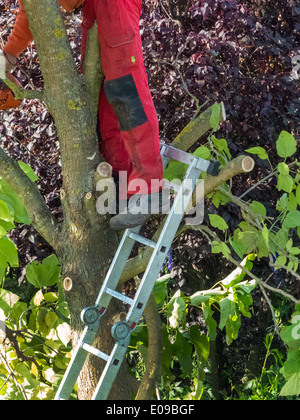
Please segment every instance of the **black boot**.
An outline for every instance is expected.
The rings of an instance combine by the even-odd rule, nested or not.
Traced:
[[[168,214],[170,207],[170,203],[169,196],[161,191],[161,192],[154,193],[147,195],[134,195],[130,198],[126,207],[125,207],[123,202],[123,209],[120,208],[120,213],[110,219],[110,227],[114,230],[121,230],[141,225],[151,218],[151,215],[156,214]]]

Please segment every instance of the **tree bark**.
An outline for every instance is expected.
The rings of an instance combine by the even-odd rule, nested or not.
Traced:
[[[78,74],[71,50],[58,3],[51,0],[24,0],[24,5],[39,57],[44,83],[43,98],[54,120],[58,133],[62,165],[63,183],[62,205],[64,218],[59,227],[59,240],[55,249],[61,264],[61,271],[63,278],[69,278],[69,288],[65,293],[71,315],[71,325],[73,332],[73,342],[75,346],[83,329],[80,313],[83,308],[93,305],[118,244],[117,235],[109,229],[108,216],[97,214],[94,176],[100,161],[96,125],[97,112],[95,104],[101,82],[100,66],[96,72],[92,72],[91,55],[88,49],[88,69],[85,78]],[[79,399],[90,399],[103,367],[101,359],[91,358],[85,366],[78,382]],[[118,303],[112,306],[103,320],[96,342],[103,352],[109,353],[114,343],[110,331],[112,314],[122,310]],[[130,397],[126,385],[126,371],[122,368],[109,397],[115,399],[126,399]],[[98,90],[94,95],[94,100],[89,100],[93,90],[98,82]],[[99,61],[99,52],[95,56]],[[96,40],[94,35],[91,42]],[[96,34],[94,29],[91,35]]]

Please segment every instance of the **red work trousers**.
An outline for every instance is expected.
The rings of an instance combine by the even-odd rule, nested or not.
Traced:
[[[145,194],[160,191],[159,181],[163,179],[163,171],[160,153],[158,119],[149,88],[143,60],[142,44],[139,29],[139,22],[142,4],[142,0],[86,0],[83,10],[82,39],[82,54],[83,60],[86,45],[87,33],[97,20],[102,62],[105,79],[101,88],[99,101],[100,143],[100,150],[107,162],[111,164],[115,172],[126,171],[128,178],[128,196],[137,193]],[[158,182],[151,182],[151,180],[158,180]]]

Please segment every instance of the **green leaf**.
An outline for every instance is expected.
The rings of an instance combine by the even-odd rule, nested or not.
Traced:
[[[58,357],[55,357],[54,362],[55,362],[55,366],[59,369],[64,370],[68,367],[68,363],[69,363],[68,359],[64,358],[60,356],[56,356]]]
[[[281,390],[279,395],[284,397],[285,396],[292,396],[299,395],[300,393],[300,373],[294,373],[288,377],[287,383],[285,384]]]
[[[300,206],[300,184],[299,184],[296,189],[296,199],[299,206]]]
[[[299,255],[300,253],[300,249],[297,247],[290,247],[292,248],[288,249],[288,252],[293,255]]]
[[[180,162],[171,159],[163,174],[165,179],[169,180],[170,182],[174,182],[174,180],[179,180],[178,182],[179,186],[185,174],[188,166]]]
[[[171,316],[169,319],[170,326],[173,328],[177,328],[182,322],[184,316],[185,318],[185,313],[186,305],[184,300],[182,297],[178,296],[179,297],[176,297],[173,304],[173,308]]]
[[[267,211],[265,207],[262,203],[255,201],[253,201],[250,206],[250,211],[251,211],[257,215],[260,216],[259,218],[262,223],[264,221],[267,214]]]
[[[211,245],[212,245],[212,253],[221,253],[227,258],[230,254],[231,253],[229,247],[223,242],[213,241]]]
[[[280,395],[284,396],[293,395],[300,395],[300,351],[299,347],[295,350],[289,350],[287,355],[287,359],[284,364],[280,371],[283,375],[287,382],[282,389]]]
[[[52,311],[50,311],[46,314],[45,318],[45,322],[47,326],[50,329],[58,327],[59,319],[56,313]]]
[[[226,154],[228,159],[231,159],[231,156],[226,139],[222,138],[223,139],[218,139],[214,136],[212,136],[212,140],[214,144],[218,151],[222,153],[223,152]]]
[[[212,113],[210,119],[210,124],[213,130],[213,132],[216,132],[218,130],[220,122],[220,118],[221,106],[220,104],[215,104],[211,107],[212,109]]]
[[[173,345],[173,350],[174,354],[178,359],[182,369],[187,376],[191,376],[193,368],[193,362],[192,358],[193,348],[191,344],[190,344],[179,330],[177,330],[176,337],[175,341]]]
[[[14,243],[8,238],[4,237],[0,239],[0,268],[4,268],[8,266],[9,265],[12,267],[18,267],[19,263],[17,249]]]
[[[35,173],[31,167],[27,164],[21,161],[18,161],[18,163],[20,167],[23,171],[29,178],[32,182],[34,182],[38,180],[39,178]]]
[[[60,271],[59,262],[56,256],[54,254],[44,259],[42,263],[39,263],[35,261],[27,265],[26,272],[26,276],[27,280],[37,288],[41,288],[45,286],[51,286],[55,284],[59,281],[59,277]]]
[[[50,330],[45,321],[46,316],[48,313],[48,309],[44,307],[39,307],[38,310],[36,321],[36,323],[38,330],[42,335],[44,337],[45,337],[49,334]]]
[[[249,293],[245,294],[237,293],[235,295],[237,300],[237,304],[239,308],[242,315],[248,318],[251,318],[251,314],[249,311],[249,307],[252,305],[253,301],[252,297]]]
[[[268,159],[268,155],[264,148],[260,147],[252,147],[254,148],[246,149],[245,151],[251,154],[257,154],[260,159],[264,160]]]
[[[156,303],[159,305],[163,304],[167,294],[167,280],[162,280],[164,281],[156,281],[156,282],[153,289],[154,294]]]
[[[284,267],[286,265],[287,261],[287,257],[283,255],[279,256],[275,261],[274,266],[275,268]]]
[[[225,326],[229,318],[233,317],[235,313],[236,309],[236,305],[234,301],[233,295],[229,295],[228,297],[222,299],[219,304],[220,306],[220,313],[221,311],[220,317],[219,328],[222,330]]]
[[[278,139],[276,143],[277,152],[280,157],[285,158],[292,156],[296,151],[297,149],[297,143],[294,137],[289,133],[283,130],[280,134]]]
[[[269,231],[267,227],[265,225],[262,230],[257,233],[258,244],[257,245],[258,253],[258,257],[260,258],[264,257],[268,257],[269,253]]]
[[[198,306],[205,302],[207,302],[210,298],[209,294],[204,296],[202,293],[204,292],[199,291],[201,292],[197,292],[191,296],[190,297],[190,304],[193,306]]]
[[[294,210],[296,210],[298,205],[296,197],[294,193],[292,191],[289,195],[288,199],[288,203],[287,208],[289,211]]]
[[[247,231],[243,232],[239,231],[236,231],[234,235],[234,249],[237,253],[238,250],[238,255],[241,257],[246,254],[248,254],[256,250],[258,243],[257,233],[254,231]]]
[[[300,349],[300,312],[294,312],[290,325],[282,327],[281,331],[280,336],[284,342],[284,343],[288,345],[290,349],[297,351]],[[299,364],[299,368],[300,370],[300,366]]]
[[[212,226],[219,229],[220,230],[224,230],[228,229],[228,226],[224,219],[220,216],[215,214],[209,214],[209,218],[211,226]]]
[[[283,228],[295,228],[299,226],[300,226],[300,211],[296,210],[288,212],[282,224]]]
[[[3,221],[5,220],[0,220],[0,238],[6,235],[10,230],[15,228],[15,224],[14,223]]]
[[[17,301],[13,306],[9,314],[9,318],[13,320],[19,327],[21,327],[25,326],[25,319],[23,319],[27,317],[21,317],[27,310],[27,305],[25,302]]]
[[[0,308],[3,312],[6,317],[8,316],[10,309],[10,307],[8,303],[4,300],[2,296],[0,296]]]
[[[236,291],[243,294],[243,293],[250,294],[252,291],[256,286],[256,280],[253,279],[253,280],[241,282],[235,286]]]
[[[208,148],[204,146],[199,146],[201,147],[197,148],[193,154],[194,155],[198,157],[203,159],[208,160],[211,158],[211,154],[209,149]]]
[[[276,210],[280,211],[281,212],[286,211],[288,206],[288,195],[285,193],[284,193],[277,202],[276,205]]]
[[[29,225],[30,224],[30,220],[29,218],[26,210],[18,195],[13,189],[4,179],[0,178],[0,200],[1,200],[5,201],[14,212],[14,221],[18,223],[21,223]]]
[[[237,310],[234,315],[234,316],[228,318],[228,320],[226,323],[226,341],[227,345],[231,345],[232,341],[237,339],[238,337],[239,330],[241,325],[241,320],[240,315]]]
[[[21,376],[27,380],[32,388],[35,388],[39,386],[40,384],[40,382],[32,377],[28,368],[24,363],[20,363],[15,367],[15,371],[19,373]]]
[[[208,335],[210,339],[210,340],[214,341],[216,338],[216,333],[217,323],[215,319],[213,319],[213,314],[215,313],[211,310],[211,306],[210,302],[208,302],[204,304],[203,311],[203,315],[208,331]]]
[[[277,246],[283,249],[285,249],[286,245],[288,241],[289,229],[281,229],[276,233],[275,237],[275,241]]]
[[[50,303],[56,302],[58,298],[57,294],[53,292],[45,293],[43,297],[46,302],[52,302]]]
[[[199,360],[207,361],[209,357],[210,351],[210,343],[206,335],[202,333],[200,333],[199,328],[198,326],[194,325],[192,325],[189,332],[191,341],[193,344]]]
[[[246,274],[242,269],[242,268],[237,267],[236,269],[229,274],[226,278],[221,281],[221,284],[228,289],[229,288],[234,286],[242,281]],[[250,271],[251,271],[253,265],[252,261],[256,258],[254,254],[249,254],[248,256],[244,258],[240,265]]]
[[[294,180],[289,174],[289,167],[284,163],[282,162],[278,164],[279,177],[278,175],[277,187],[278,191],[283,190],[289,193],[293,190],[294,184]]]
[[[4,200],[0,200],[0,219],[1,219],[6,222],[13,223],[14,219],[14,213],[13,211]]]

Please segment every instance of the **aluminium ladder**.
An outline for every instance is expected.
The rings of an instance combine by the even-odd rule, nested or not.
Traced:
[[[176,188],[177,192],[157,243],[138,234],[142,226],[126,229],[97,298],[94,306],[85,308],[81,314],[81,319],[86,325],[79,342],[56,394],[55,400],[68,400],[87,357],[89,353],[94,355],[107,362],[91,400],[106,400],[127,351],[131,334],[139,322],[158,276],[191,197],[201,172],[204,171],[212,175],[217,175],[219,168],[219,163],[215,161],[207,161],[167,145],[163,144],[161,148],[161,153],[164,169],[171,158],[189,165],[182,184]],[[149,262],[140,284],[133,299],[126,296],[116,291],[121,275],[135,242],[151,247],[153,251]],[[112,297],[128,304],[130,308],[125,321],[119,321],[112,326],[111,333],[116,342],[110,355],[106,354],[92,346],[95,337],[98,331],[101,317],[104,315]]]

